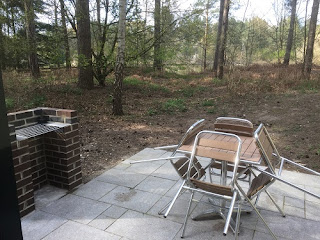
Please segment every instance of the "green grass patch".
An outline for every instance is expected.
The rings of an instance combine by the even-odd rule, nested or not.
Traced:
[[[305,80],[307,81],[304,81],[300,84],[297,86],[297,90],[300,90],[302,92],[316,92],[314,93],[318,92],[319,88],[319,81],[309,80]]]
[[[14,99],[10,98],[5,98],[5,102],[7,110],[10,110],[14,108],[15,104]]]
[[[161,108],[163,112],[169,113],[180,112],[186,112],[187,110],[187,108],[184,100],[182,99],[170,99],[163,103]]]
[[[207,109],[207,113],[211,114],[215,114],[217,111],[215,107],[211,107]]]
[[[217,87],[226,85],[227,83],[225,79],[213,78],[213,80],[212,81],[215,86],[217,86]]]
[[[208,107],[216,105],[215,104],[214,100],[210,99],[205,99],[202,103],[201,105],[205,107]]]
[[[155,108],[151,108],[147,110],[147,115],[152,116],[157,115],[158,114],[158,110],[154,109]]]
[[[26,103],[25,107],[28,108],[38,107],[43,106],[47,99],[46,98],[44,95],[36,95],[27,103]]]
[[[132,77],[128,77],[123,80],[123,84],[129,86],[140,86],[145,85],[145,82],[136,78]]]
[[[66,85],[64,86],[57,91],[61,93],[68,94],[81,95],[83,94],[83,90],[77,87],[72,86],[68,85]]]

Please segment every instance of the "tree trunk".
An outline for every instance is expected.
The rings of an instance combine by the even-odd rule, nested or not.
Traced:
[[[77,27],[78,47],[78,67],[79,71],[78,78],[78,84],[80,88],[85,89],[92,89],[94,85],[93,78],[92,66],[91,51],[91,37],[90,28],[89,5],[89,0],[77,0],[76,11],[77,24],[78,28]]]
[[[209,0],[208,0],[206,4],[206,22],[205,27],[204,44],[204,56],[203,65],[204,71],[206,70],[207,66],[207,55],[208,41],[208,37],[209,21]]]
[[[222,25],[223,23],[222,30],[219,51],[218,71],[218,78],[221,79],[223,78],[224,72],[224,65],[226,42],[227,38],[228,22],[228,17],[230,2],[230,0],[225,0],[224,2],[223,17]]]
[[[225,0],[220,0],[220,5],[219,18],[217,34],[216,42],[216,46],[214,60],[213,69],[214,77],[217,77],[218,69],[219,54],[220,48],[222,28],[223,22],[223,18],[224,6]]]
[[[285,65],[289,65],[291,49],[292,49],[293,40],[294,30],[295,23],[296,17],[296,10],[297,0],[291,0],[291,13],[290,26],[287,41],[286,51],[283,64]]]
[[[118,35],[118,47],[117,58],[115,68],[115,79],[114,83],[113,104],[113,114],[116,115],[123,115],[122,100],[122,86],[124,75],[125,53],[125,43],[126,21],[126,0],[119,0],[119,14]]]
[[[308,79],[310,79],[311,69],[312,68],[313,52],[315,38],[317,21],[317,17],[319,9],[319,0],[314,0],[313,3],[311,16],[309,28],[308,39],[306,53],[304,68],[305,68],[305,77]]]
[[[307,43],[306,45],[307,39],[307,24],[308,8],[309,0],[307,0],[306,3],[305,17],[304,22],[304,35],[303,50],[303,63],[302,72],[304,73],[305,58],[306,54],[306,47]]]
[[[160,34],[161,28],[161,22],[160,17],[161,19],[161,12],[160,14],[161,8],[161,1],[159,0],[155,0],[154,19],[154,65],[154,70],[159,71],[163,70],[162,69],[161,52],[161,32]]]
[[[28,44],[29,63],[31,71],[32,76],[36,78],[40,78],[40,72],[38,63],[37,52],[35,26],[34,18],[35,18],[34,10],[33,5],[33,0],[25,0],[24,3],[25,13],[26,29],[26,33]]]
[[[70,50],[68,38],[68,35],[66,23],[66,13],[64,4],[64,0],[59,0],[60,2],[61,20],[63,35],[63,39],[65,51],[65,55],[66,67],[67,70],[71,69],[71,63]]]

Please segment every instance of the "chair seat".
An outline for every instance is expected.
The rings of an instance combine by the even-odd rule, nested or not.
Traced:
[[[233,193],[230,186],[224,186],[212,183],[202,181],[192,178],[190,178],[190,180],[194,185],[195,187],[200,189],[206,191],[217,194],[222,195],[233,196]]]
[[[252,182],[248,191],[247,196],[250,198],[265,186],[272,181],[273,178],[265,174],[261,174],[263,173],[260,174],[252,180]],[[269,168],[265,170],[268,172],[271,172]]]

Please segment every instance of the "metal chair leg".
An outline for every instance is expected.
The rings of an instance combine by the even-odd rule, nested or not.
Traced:
[[[182,233],[181,234],[181,238],[183,238],[185,233],[186,226],[188,218],[189,218],[191,207],[194,194],[194,191],[192,191],[189,202],[189,204],[185,218],[183,225]]]
[[[236,222],[235,233],[235,240],[237,240],[239,235],[240,222],[241,214],[242,201],[239,201],[238,205],[237,216]]]
[[[282,215],[284,218],[286,216],[282,209],[280,207],[275,201],[275,200],[270,193],[266,190],[265,191],[266,193],[273,203],[277,208],[278,210]]]
[[[168,208],[167,209],[167,210],[164,215],[164,218],[166,218],[169,213],[175,202],[179,196],[185,183],[185,179],[180,186],[176,194],[170,203],[169,207],[167,208],[168,205],[168,204],[162,209],[157,213],[160,215],[161,215],[164,210],[164,209]]]
[[[227,233],[230,223],[234,207],[237,196],[238,195],[236,191],[233,193],[233,197],[230,204],[229,210],[226,221],[224,228],[223,234],[226,235],[227,235]],[[235,230],[236,232],[236,229]]]

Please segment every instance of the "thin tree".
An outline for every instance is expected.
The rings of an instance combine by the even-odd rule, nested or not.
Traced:
[[[288,34],[286,49],[286,54],[285,52],[284,60],[283,64],[285,65],[289,65],[291,50],[292,50],[293,38],[295,25],[296,17],[296,10],[297,0],[291,0],[291,13],[290,26]]]
[[[126,20],[126,0],[119,0],[119,13],[118,34],[118,49],[116,62],[115,67],[115,79],[114,83],[113,102],[113,107],[112,111],[114,115],[123,115],[122,100],[122,88],[124,75],[125,55],[125,42]]]
[[[214,77],[217,77],[218,73],[218,69],[219,53],[220,50],[219,50],[221,43],[221,37],[223,21],[223,16],[224,4],[225,0],[220,0],[219,20],[218,25],[217,35],[216,42],[215,54],[214,58],[213,69]]]
[[[159,0],[155,0],[154,19],[154,65],[153,63],[154,70],[160,71],[162,70],[161,53],[161,9],[161,1]]]
[[[64,2],[64,0],[59,0],[60,2],[60,6],[61,20],[63,36],[64,47],[65,49],[65,54],[66,68],[67,70],[71,69],[71,63],[70,50],[68,38],[68,33],[66,23],[66,12]]]
[[[89,4],[89,0],[77,0],[76,7],[77,30],[78,50],[78,67],[79,71],[78,76],[78,86],[83,89],[92,89],[94,85],[93,78],[92,66],[91,51],[91,38],[90,27]]]
[[[208,38],[209,22],[209,0],[207,0],[206,7],[206,19],[205,26],[204,43],[204,54],[203,58],[204,56],[203,65],[204,71],[206,70],[207,66],[207,56],[208,42]]]
[[[33,5],[33,0],[24,0],[25,16],[26,29],[26,33],[28,44],[29,66],[30,64],[31,73],[34,78],[39,78],[40,76],[40,71],[38,62],[37,51],[36,39],[35,24],[35,17]]]
[[[315,37],[316,31],[317,19],[319,8],[319,0],[314,0],[313,3],[310,21],[309,29],[307,46],[305,59],[304,68],[304,73],[306,78],[309,79],[310,79],[311,69],[312,68],[313,52]]]
[[[224,74],[224,64],[226,43],[227,38],[228,22],[228,17],[230,4],[230,0],[225,0],[224,2],[223,13],[222,26],[222,30],[220,42],[219,52],[218,71],[218,76],[216,76],[220,79],[222,79]]]

